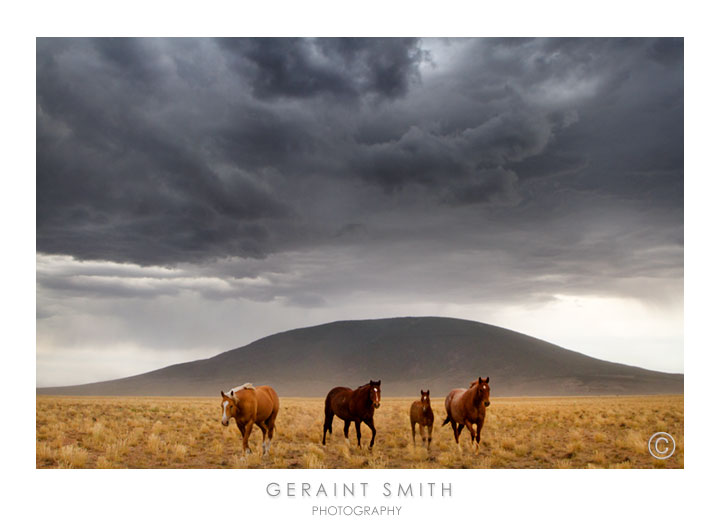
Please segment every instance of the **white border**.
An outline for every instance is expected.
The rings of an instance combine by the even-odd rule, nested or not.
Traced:
[[[612,1],[592,4],[574,1],[518,2],[411,2],[369,1],[353,4],[334,1],[253,3],[222,1],[102,2],[80,1],[15,3],[5,7],[2,54],[4,119],[2,151],[12,160],[5,168],[2,240],[7,248],[3,269],[8,289],[1,314],[11,336],[3,361],[6,366],[3,454],[9,468],[4,481],[10,488],[5,518],[21,525],[84,528],[170,527],[175,528],[294,524],[337,527],[340,521],[305,518],[303,500],[273,502],[264,497],[264,484],[276,475],[286,481],[321,480],[358,481],[367,475],[377,482],[407,480],[453,481],[454,499],[447,502],[423,502],[398,520],[376,521],[343,518],[342,525],[404,526],[415,523],[493,527],[575,528],[676,526],[711,515],[713,486],[706,488],[703,478],[719,468],[715,452],[718,357],[718,217],[719,177],[716,165],[718,112],[714,106],[718,91],[716,17],[705,9],[706,2]],[[509,35],[620,36],[685,36],[686,107],[686,327],[686,469],[682,471],[316,471],[39,471],[34,469],[34,334],[34,254],[35,36],[93,36],[98,35],[196,36],[219,35],[350,35],[491,36]]]

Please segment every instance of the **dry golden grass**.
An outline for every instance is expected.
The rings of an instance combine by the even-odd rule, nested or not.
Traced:
[[[256,426],[250,439],[253,454],[242,455],[239,431],[234,424],[224,428],[220,422],[220,400],[212,398],[70,397],[37,396],[36,413],[36,467],[42,468],[451,468],[683,468],[684,396],[667,396],[528,398],[494,398],[488,412],[478,452],[472,447],[468,433],[464,429],[460,450],[455,444],[450,426],[440,427],[445,416],[442,399],[432,400],[435,417],[432,448],[426,451],[417,436],[417,447],[412,445],[408,412],[412,398],[384,398],[374,417],[378,432],[374,450],[369,452],[370,430],[362,425],[362,449],[355,445],[355,429],[351,425],[349,444],[343,438],[342,422],[336,418],[327,446],[322,446],[323,398],[283,398],[270,455],[262,456],[260,431]],[[659,430],[672,434],[676,441],[676,452],[669,460],[655,460],[648,452],[647,444],[650,436]]]

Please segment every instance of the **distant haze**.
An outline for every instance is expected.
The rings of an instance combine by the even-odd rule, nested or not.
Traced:
[[[181,362],[207,358],[278,332],[335,321],[410,316],[454,317],[496,325],[604,360],[668,372],[683,373],[683,76],[684,39],[40,39],[36,47],[37,107],[36,191],[37,307],[37,386],[77,384],[130,376]]]

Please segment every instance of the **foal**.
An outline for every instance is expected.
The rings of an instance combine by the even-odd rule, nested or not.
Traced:
[[[425,391],[421,390],[421,399],[412,403],[410,410],[410,418],[414,448],[416,444],[415,435],[416,437],[415,429],[416,423],[418,423],[422,441],[427,444],[428,449],[430,449],[432,435],[434,416],[430,403],[430,390]],[[425,427],[428,431],[426,436]]]

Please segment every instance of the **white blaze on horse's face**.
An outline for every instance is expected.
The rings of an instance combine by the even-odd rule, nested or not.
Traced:
[[[422,408],[423,412],[427,412],[430,406],[430,403],[429,392],[430,391],[426,392],[421,391],[421,400]]]
[[[484,399],[484,404],[486,407],[490,406],[490,388],[487,382],[482,382],[480,386],[480,390]]]
[[[229,422],[229,407],[230,403],[229,400],[224,400],[222,403],[222,407],[223,413],[221,422],[224,426],[228,426]]]
[[[371,399],[375,408],[378,408],[380,405],[380,392],[379,388],[375,386],[371,388]]]

